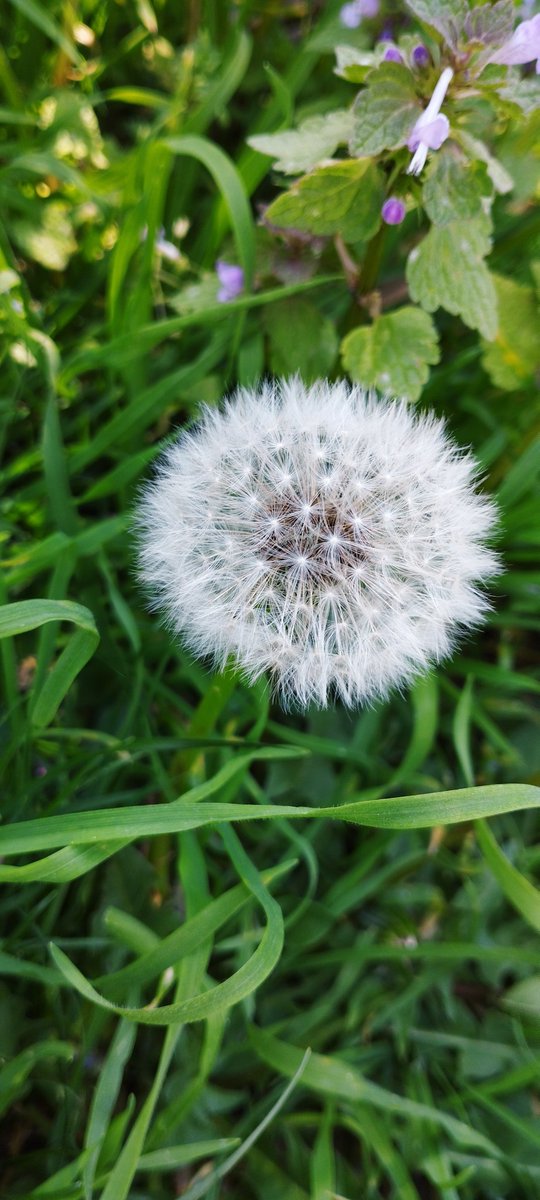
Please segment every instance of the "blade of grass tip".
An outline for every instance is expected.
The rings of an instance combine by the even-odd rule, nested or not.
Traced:
[[[37,728],[49,724],[74,680],[93,654],[99,641],[99,636],[92,613],[86,608],[71,601],[35,599],[15,602],[0,607],[0,638],[30,631],[50,622],[65,620],[74,623],[77,627],[39,691],[32,696],[31,711],[33,725]]]
[[[311,1049],[307,1048],[298,1067],[293,1076],[278,1099],[260,1123],[245,1140],[239,1148],[235,1151],[217,1168],[198,1181],[184,1193],[183,1200],[198,1200],[208,1192],[210,1188],[220,1181],[234,1169],[272,1122],[284,1106],[292,1092],[300,1081],[309,1061],[311,1054]]]

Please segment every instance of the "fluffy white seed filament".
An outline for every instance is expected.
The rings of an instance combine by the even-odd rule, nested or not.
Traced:
[[[240,392],[219,411],[206,409],[197,428],[184,434],[165,453],[139,507],[141,573],[156,606],[163,607],[171,625],[192,650],[222,664],[232,655],[251,680],[268,671],[285,703],[325,705],[335,696],[351,706],[367,702],[406,682],[451,651],[457,632],[481,620],[488,604],[476,586],[497,570],[497,559],[485,544],[495,522],[494,504],[474,491],[475,463],[449,440],[441,420],[413,413],[404,403],[380,400],[344,383],[305,385],[297,378]]]

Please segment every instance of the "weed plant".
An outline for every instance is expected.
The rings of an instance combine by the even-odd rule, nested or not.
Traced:
[[[345,25],[339,4],[280,0],[5,0],[0,10],[0,237],[3,637],[0,1019],[1,1193],[8,1200],[198,1200],[500,1200],[539,1197],[540,901],[536,888],[540,746],[538,700],[540,415],[537,289],[540,261],[538,84],[532,67],[502,63],[513,26],[525,17],[509,0],[473,8],[415,0]],[[493,607],[485,628],[411,689],[365,708],[283,713],[263,682],[249,687],[233,667],[215,676],[149,614],[138,584],[131,522],[137,491],[167,439],[235,386],[297,371],[306,379],[349,377],[396,392],[447,420],[451,434],[480,460],[483,486],[499,503],[503,572],[490,586]],[[362,119],[385,88],[409,90],[409,126],[426,105],[448,56],[456,69],[444,103],[452,132],[418,177],[409,175],[405,128],[364,145]],[[473,87],[458,59],[465,32],[480,82]],[[383,60],[379,44],[389,28],[403,62]],[[352,208],[340,211],[335,190],[336,174],[352,191]],[[354,113],[357,125],[349,154],[339,148]],[[345,114],[329,147],[328,113]],[[457,206],[446,221],[443,198]]]

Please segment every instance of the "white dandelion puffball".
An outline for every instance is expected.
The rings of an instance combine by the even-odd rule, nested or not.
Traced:
[[[232,656],[251,681],[267,671],[285,704],[326,704],[334,697],[354,706],[385,695],[393,685],[401,686],[447,654],[461,628],[478,623],[489,606],[476,585],[497,570],[497,558],[484,543],[497,518],[494,503],[475,492],[476,462],[451,441],[440,419],[414,412],[403,402],[382,400],[344,382],[304,385],[297,377],[239,391],[220,411],[206,408],[199,423],[168,447],[158,465],[156,477],[144,490],[138,512],[141,574],[156,607],[163,607],[171,626],[197,655],[210,655],[221,666]]]

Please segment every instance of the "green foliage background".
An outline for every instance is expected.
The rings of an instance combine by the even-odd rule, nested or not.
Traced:
[[[524,1197],[539,1195],[540,901],[536,888],[540,747],[538,701],[540,409],[538,403],[537,291],[540,257],[538,122],[530,85],[487,68],[494,111],[455,98],[460,153],[444,147],[426,169],[424,189],[404,175],[409,156],[398,131],[359,149],[349,110],[359,85],[363,112],[385,83],[403,79],[371,55],[374,42],[391,16],[402,39],[426,39],[435,58],[452,35],[428,0],[389,10],[351,33],[339,23],[339,4],[149,0],[6,0],[0,11],[0,255],[2,498],[3,825],[0,834],[0,1110],[3,1114],[2,1196],[64,1200],[167,1200],[172,1196],[268,1200]],[[167,436],[237,383],[297,370],[306,378],[344,373],[407,395],[446,417],[459,442],[472,446],[499,504],[505,573],[493,584],[494,609],[485,631],[408,694],[356,714],[337,710],[287,716],[232,672],[214,678],[148,616],[135,581],[130,516],[138,487]],[[231,303],[218,302],[217,257],[243,265],[246,290]],[[403,227],[381,231],[379,207],[391,184],[401,188],[409,210]],[[478,147],[484,137],[490,153],[492,226],[486,226],[487,171]],[[326,162],[350,136],[362,157]],[[501,22],[515,19],[507,0],[492,7]],[[455,254],[455,221],[469,238]]]

